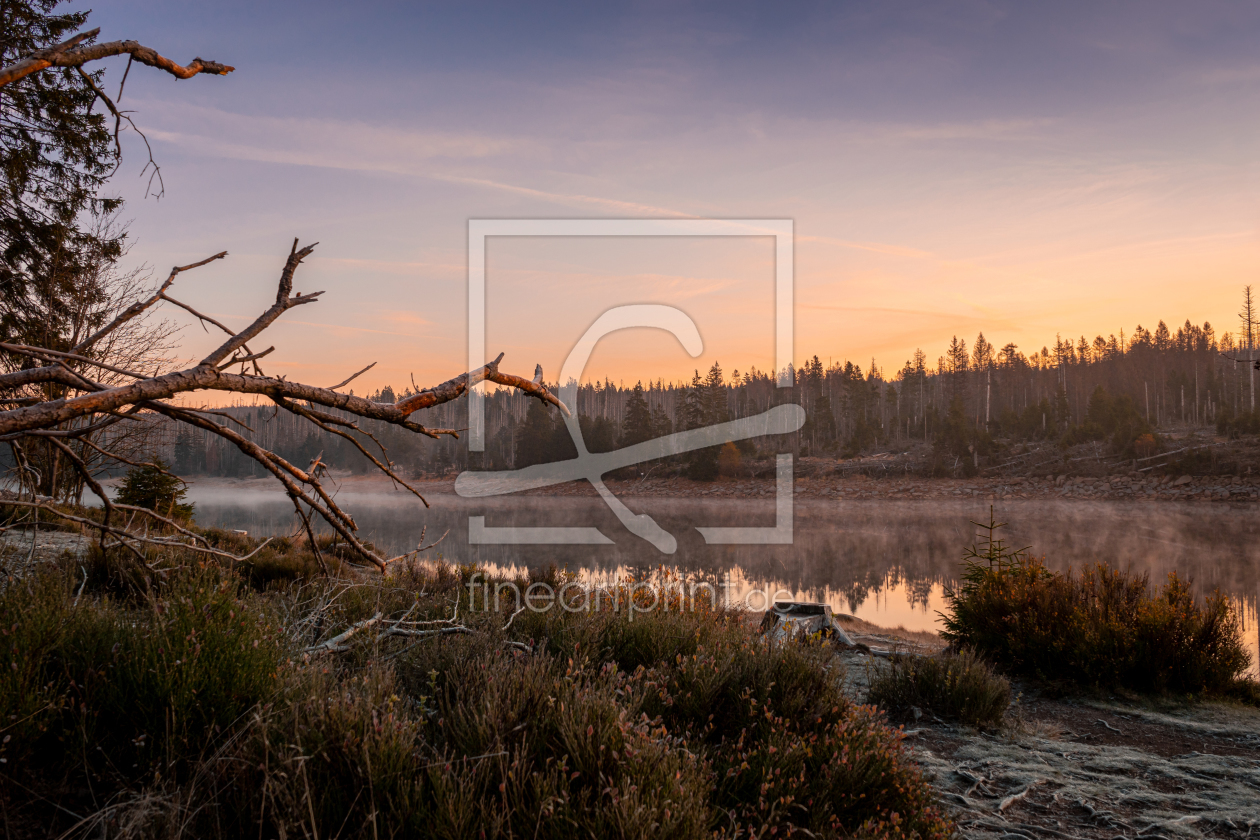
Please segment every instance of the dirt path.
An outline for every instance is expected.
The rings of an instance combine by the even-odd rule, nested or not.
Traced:
[[[924,717],[905,729],[911,754],[927,773],[958,824],[961,837],[988,840],[1019,840],[1023,838],[1096,838],[1100,840],[1178,838],[1260,837],[1260,709],[1208,703],[1158,709],[1119,700],[1050,699],[1028,692],[1013,705],[1001,733],[985,733]],[[848,633],[871,647],[901,646],[927,653],[941,647],[940,639],[879,628],[857,620],[841,619]],[[858,653],[842,654],[852,695],[864,700],[872,671],[881,663]]]
[[[1002,838],[1009,836],[1105,838],[1210,837],[1248,837],[1260,823],[1260,711],[1205,705],[1194,710],[1216,722],[1152,712],[1124,705],[1033,701],[1014,712],[1018,719],[1004,734],[992,735],[931,722],[911,730],[912,756],[928,771],[965,837]]]
[[[0,574],[20,578],[30,566],[40,562],[57,559],[68,553],[78,557],[85,553],[90,540],[81,534],[61,531],[40,530],[36,536],[30,529],[13,528],[0,534]]]

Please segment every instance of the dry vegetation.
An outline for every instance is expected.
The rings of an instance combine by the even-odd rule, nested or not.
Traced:
[[[888,667],[880,670],[871,680],[869,702],[905,719],[916,721],[925,714],[974,726],[1000,727],[1011,699],[1011,684],[969,649],[958,653],[944,651],[932,657],[898,653],[892,656]]]
[[[818,645],[775,645],[749,632],[742,614],[665,602],[632,617],[602,601],[590,612],[500,612],[469,596],[465,583],[475,570],[442,564],[399,564],[390,577],[365,577],[345,565],[334,577],[309,576],[319,565],[304,542],[276,540],[235,570],[172,548],[142,566],[128,552],[91,549],[85,562],[47,563],[5,584],[0,609],[8,666],[0,672],[0,711],[5,723],[0,781],[9,836],[281,837],[626,836],[788,836],[945,837],[950,831],[927,785],[878,711],[849,700],[830,652]],[[207,532],[210,542],[237,550],[254,549],[240,536]]]
[[[1188,583],[1173,573],[1161,588],[1152,587],[1147,576],[1098,564],[1078,572],[1055,573],[1025,551],[1010,551],[994,535],[999,524],[990,520],[987,541],[972,551],[959,587],[946,593],[949,603],[943,635],[954,647],[974,649],[1010,674],[1075,685],[1146,692],[1234,696],[1254,702],[1260,698],[1260,685],[1243,677],[1251,660],[1242,642],[1238,616],[1231,610],[1227,599],[1217,594],[1196,600]]]

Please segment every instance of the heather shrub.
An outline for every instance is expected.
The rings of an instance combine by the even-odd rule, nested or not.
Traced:
[[[956,653],[948,650],[934,656],[921,656],[899,653],[892,656],[887,666],[878,670],[871,681],[868,701],[900,719],[914,719],[914,711],[975,726],[994,726],[999,725],[1011,700],[1011,688],[1008,680],[995,672],[986,662],[968,648]]]
[[[992,534],[999,525],[990,521],[988,542],[971,551],[959,588],[948,590],[943,636],[956,646],[971,648],[1010,673],[1045,679],[1149,692],[1230,693],[1249,665],[1249,656],[1242,642],[1238,620],[1225,597],[1215,593],[1200,601],[1194,597],[1188,582],[1171,573],[1163,587],[1152,587],[1147,576],[1098,564],[1080,571],[1053,572],[1023,551],[1009,551]]]
[[[0,627],[10,668],[0,670],[0,714],[12,722],[1,751],[29,771],[66,772],[67,758],[77,756],[93,771],[137,779],[152,771],[174,773],[183,759],[197,754],[209,738],[239,723],[248,711],[274,691],[283,642],[268,605],[244,592],[238,577],[214,567],[181,569],[131,602],[85,592],[72,570],[49,569],[29,579],[11,582],[0,596]]]
[[[21,831],[60,834],[87,815],[76,830],[85,836],[568,837],[712,837],[716,836],[947,837],[951,829],[882,712],[846,699],[831,659],[821,645],[778,645],[749,631],[743,615],[701,602],[652,597],[621,587],[586,611],[521,612],[469,597],[468,583],[479,570],[439,564],[402,566],[387,578],[308,579],[257,593],[239,570],[196,565],[187,563],[127,590],[84,581],[77,567],[10,582],[0,601],[14,667],[0,675],[0,709],[16,723],[0,755],[24,770],[23,789],[0,778],[9,818]],[[382,632],[402,619],[461,630],[440,636],[390,636]],[[310,647],[359,627],[334,653]],[[552,571],[551,582],[572,581]]]

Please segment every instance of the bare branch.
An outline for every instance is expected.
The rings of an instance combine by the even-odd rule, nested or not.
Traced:
[[[569,410],[541,384],[515,375],[501,373],[497,368],[504,354],[500,353],[496,359],[476,371],[458,376],[433,388],[424,390],[395,404],[396,409],[406,414],[453,400],[466,393],[468,389],[482,381],[490,381],[520,390],[558,408],[568,416]]]
[[[97,28],[77,35],[60,44],[37,51],[7,67],[0,68],[0,88],[35,72],[52,67],[80,67],[86,63],[117,55],[128,54],[137,62],[163,70],[179,79],[187,79],[198,74],[225,75],[233,71],[234,67],[196,58],[186,66],[182,66],[160,55],[154,50],[135,41],[116,41],[86,46],[78,46],[81,42],[96,36],[101,31]]]
[[[199,414],[205,414],[222,417],[252,433],[255,430],[247,424],[225,411],[203,408],[196,409],[182,406],[180,410],[192,412]]]
[[[428,430],[403,422],[414,411],[452,401],[467,393],[467,383],[471,377],[475,383],[485,380],[517,388],[549,404],[563,409],[561,402],[544,387],[515,376],[500,373],[493,362],[471,374],[463,374],[416,397],[409,397],[393,405],[372,402],[367,399],[273,377],[233,374],[220,371],[210,365],[203,365],[64,400],[0,412],[0,434],[50,426],[89,414],[109,412],[140,401],[167,399],[178,394],[201,390],[210,390],[296,399],[345,410],[362,417],[388,422],[428,434]]]
[[[360,631],[374,625],[380,621],[383,615],[381,612],[377,612],[373,617],[356,623],[340,634],[319,644],[306,649],[305,653],[313,653],[326,651],[333,652],[348,650],[343,644]]]
[[[56,383],[79,388],[79,380],[59,364],[35,368],[28,368],[7,373],[0,374],[0,390],[19,388],[29,385],[47,383]]]
[[[372,362],[371,364],[359,371],[337,385],[332,386],[327,390],[336,390],[348,384],[356,378],[369,370],[375,366],[378,362]]]
[[[0,435],[0,441],[11,441],[25,436],[42,437],[56,437],[73,438],[86,440],[87,435],[113,425],[123,420],[140,420],[135,415],[139,413],[141,406],[136,405],[121,413],[117,412],[108,412],[109,416],[102,420],[85,426],[67,429],[36,429],[4,435]]]
[[[210,323],[218,327],[231,337],[236,334],[229,328],[213,318],[199,312],[190,306],[178,300],[172,298],[164,294],[160,294],[161,298],[191,313],[201,321]]]
[[[264,357],[274,351],[274,345],[261,352],[249,354],[245,356],[237,356],[230,359],[219,366],[218,370],[224,370],[237,364],[243,364],[255,361]]]
[[[503,626],[502,631],[505,632],[510,628],[516,617],[525,611],[526,607],[522,606],[511,615],[505,625]]]
[[[172,285],[178,274],[204,265],[227,256],[226,250],[195,263],[184,266],[173,267],[169,276],[159,289],[148,299],[134,303],[121,313],[107,325],[89,337],[72,348],[73,352],[79,353],[115,330],[123,324],[139,315],[161,299],[167,299],[164,293]]]
[[[146,375],[119,368],[108,364],[75,354],[4,342],[0,342],[0,348],[15,353],[37,359],[58,358],[74,360],[137,379],[145,379]]]
[[[387,568],[387,561],[374,552],[355,537],[353,531],[358,528],[351,519],[333,503],[326,506],[319,500],[304,492],[299,482],[312,484],[325,503],[332,501],[310,476],[267,450],[227,428],[200,417],[161,403],[153,403],[148,406],[170,417],[210,431],[230,441],[245,454],[256,461],[282,483],[288,494],[305,502],[350,544],[355,552],[382,571]]]
[[[80,524],[92,529],[104,529],[134,551],[134,546],[127,545],[127,541],[163,547],[174,547],[211,555],[238,562],[247,561],[257,554],[271,542],[272,538],[268,538],[247,555],[239,556],[206,545],[158,537],[142,536],[131,530],[101,523],[69,513],[46,501],[28,501],[18,500],[6,500],[5,504],[47,511],[62,519]],[[143,509],[148,515],[155,515],[154,512]]]
[[[89,438],[85,437],[80,440],[84,444],[95,450],[110,460],[114,460],[131,466],[140,467],[147,467],[156,470],[160,473],[183,481],[180,477],[171,472],[167,469],[154,462],[137,462],[115,452],[104,449]]]
[[[108,495],[92,474],[83,460],[67,445],[56,438],[49,438],[50,443],[61,450],[67,457],[83,479],[98,497],[102,500],[103,510],[103,520],[100,532],[100,544],[103,549],[108,526],[114,507]]]
[[[328,567],[324,559],[314,531],[311,525],[309,515],[302,509],[300,500],[296,497],[291,497],[295,507],[297,514],[301,520],[309,539],[311,548],[320,566],[322,573],[328,575]]]
[[[304,296],[300,294],[291,296],[292,279],[297,267],[313,250],[317,242],[298,250],[297,239],[282,271],[275,304],[258,317],[249,327],[235,335],[201,361],[200,366],[214,366],[221,362],[254,337],[263,331],[290,308],[314,301],[322,292],[313,292]]]
[[[427,531],[427,525],[422,528],[422,532],[416,549],[395,557],[391,558],[386,561],[387,565],[396,563],[407,560],[431,549],[442,542],[449,533],[449,528],[436,540],[428,545],[423,544],[424,536]]]
[[[448,529],[435,541],[427,545],[423,545],[424,532],[428,529],[426,525],[422,530],[421,537],[418,544],[417,552],[423,552],[431,549],[435,547],[443,541],[449,533],[451,529]]]
[[[328,415],[304,408],[287,400],[277,399],[276,403],[287,410],[308,420],[323,430],[336,435],[350,442],[379,469],[397,483],[400,484],[414,495],[428,508],[429,504],[422,494],[399,476],[392,469],[392,464],[383,464],[364,447],[352,435],[332,427],[318,416],[368,435],[385,454],[385,449],[376,438],[352,422],[339,420]]]

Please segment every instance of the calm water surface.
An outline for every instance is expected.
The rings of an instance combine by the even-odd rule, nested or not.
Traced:
[[[744,599],[754,588],[786,597],[830,602],[833,608],[885,626],[937,629],[944,587],[957,579],[963,551],[977,530],[971,521],[988,521],[989,502],[956,500],[890,501],[795,500],[794,544],[779,546],[706,546],[695,526],[773,526],[772,500],[629,498],[626,504],[637,513],[647,513],[678,539],[678,553],[668,556],[626,531],[598,498],[530,496],[468,500],[451,495],[432,495],[428,511],[409,493],[342,493],[337,501],[354,516],[365,536],[395,554],[414,548],[427,525],[426,543],[450,529],[437,551],[450,560],[479,563],[503,572],[555,565],[596,578],[640,573],[664,564],[691,574],[729,578],[731,598]],[[1254,664],[1260,645],[1256,608],[1260,587],[1260,512],[1254,506],[1218,504],[1013,500],[994,503],[995,516],[1009,525],[1000,532],[1012,546],[1029,546],[1056,570],[1100,561],[1149,573],[1158,582],[1173,570],[1193,579],[1198,592],[1222,591],[1232,597],[1245,625]],[[293,531],[293,506],[281,492],[194,485],[189,491],[200,524],[242,529],[261,535]],[[605,546],[469,546],[468,516],[484,515],[488,527],[595,526],[615,542]]]

